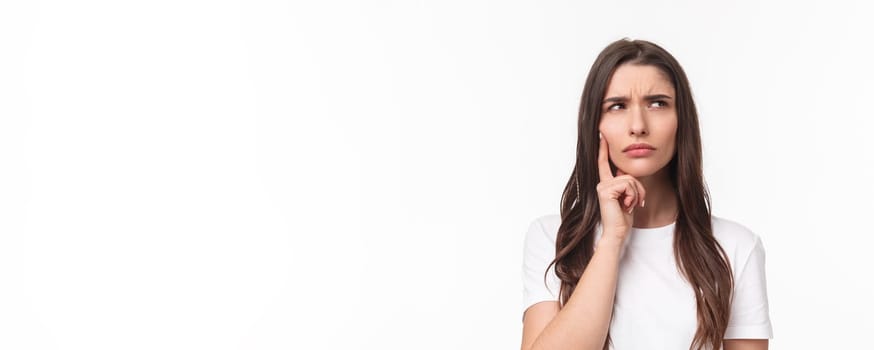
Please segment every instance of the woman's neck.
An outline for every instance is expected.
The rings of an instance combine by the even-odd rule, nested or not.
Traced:
[[[678,213],[678,205],[676,191],[672,185],[668,175],[668,168],[665,167],[650,176],[637,178],[644,186],[646,193],[646,197],[645,207],[636,206],[634,210],[634,222],[633,227],[642,228],[647,228],[667,226],[675,221]]]

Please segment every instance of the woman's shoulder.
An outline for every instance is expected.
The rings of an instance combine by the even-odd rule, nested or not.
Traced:
[[[535,234],[543,235],[548,239],[553,242],[555,241],[559,227],[561,223],[561,216],[558,214],[545,214],[534,218],[529,224],[528,235],[529,237]]]
[[[719,216],[711,215],[711,221],[714,235],[717,240],[724,249],[743,253],[752,251],[757,245],[761,245],[760,236],[747,226],[737,221]]]

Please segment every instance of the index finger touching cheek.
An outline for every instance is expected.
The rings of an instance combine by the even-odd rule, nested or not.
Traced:
[[[601,137],[600,140],[598,158],[598,166],[600,178],[600,182],[614,178],[611,171],[609,164],[608,144],[607,143],[606,138]]]

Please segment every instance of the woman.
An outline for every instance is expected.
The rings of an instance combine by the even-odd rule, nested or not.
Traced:
[[[523,264],[524,299],[522,349],[767,349],[772,334],[765,281],[765,252],[759,236],[737,222],[711,215],[710,200],[703,180],[701,143],[696,109],[685,73],[671,54],[652,42],[624,38],[606,46],[593,64],[584,87],[579,115],[576,165],[562,195],[560,215],[539,216],[530,226],[525,241]]]

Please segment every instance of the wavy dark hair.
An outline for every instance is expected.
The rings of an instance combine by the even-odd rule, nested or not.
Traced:
[[[599,143],[598,132],[602,102],[609,80],[617,67],[624,64],[655,66],[669,77],[675,89],[677,114],[676,153],[667,166],[678,204],[673,243],[674,255],[678,270],[694,289],[697,305],[697,329],[690,347],[700,349],[708,345],[719,350],[729,320],[731,299],[734,283],[728,257],[713,235],[710,197],[703,178],[702,153],[698,117],[687,77],[676,59],[663,48],[649,41],[623,38],[608,45],[599,55],[591,67],[583,89],[579,112],[576,164],[563,192],[560,203],[561,223],[557,233],[555,258],[546,270],[555,265],[556,274],[561,281],[559,304],[562,308],[570,297],[593,254],[594,235],[600,220],[600,205],[596,190],[599,179],[597,159]],[[603,349],[612,341],[608,332]]]

